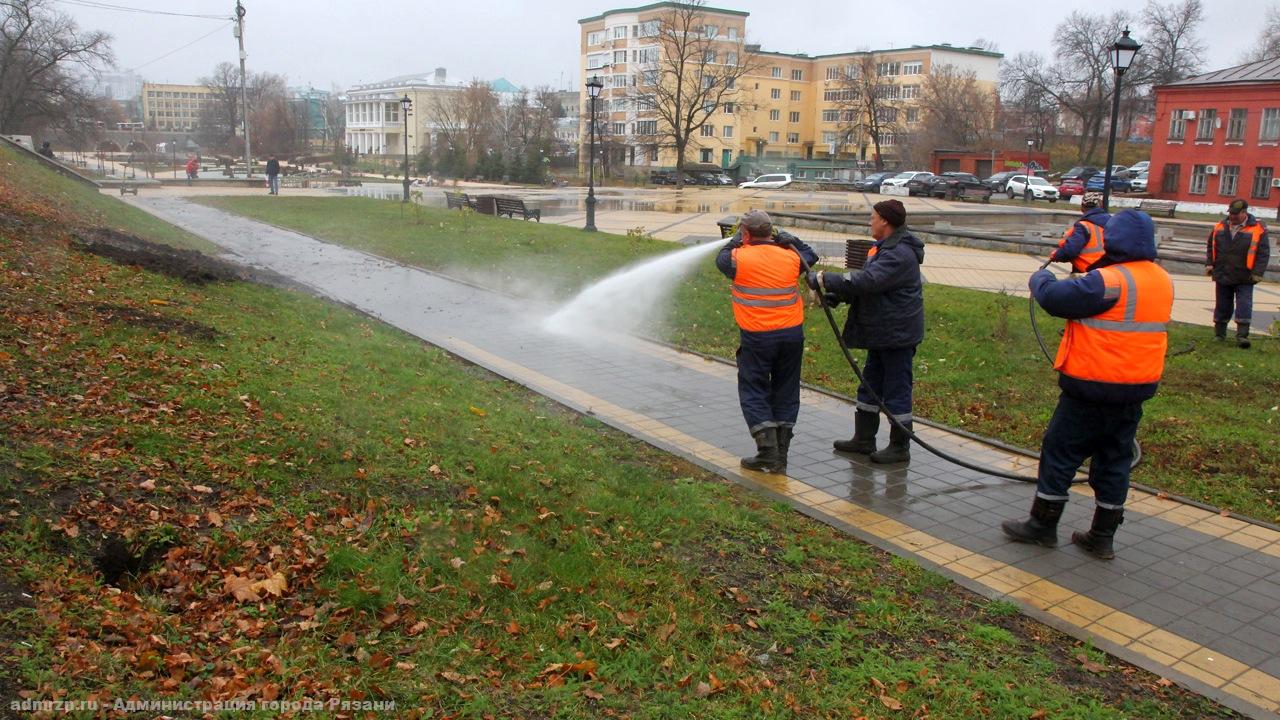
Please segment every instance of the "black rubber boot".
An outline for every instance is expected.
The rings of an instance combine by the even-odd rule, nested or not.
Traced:
[[[1090,554],[1105,560],[1115,558],[1113,541],[1116,529],[1123,521],[1123,509],[1109,509],[1096,507],[1091,529],[1087,532],[1072,532],[1072,542]]]
[[[1251,347],[1251,344],[1249,339],[1250,323],[1248,322],[1238,322],[1236,336],[1238,348],[1247,349]]]
[[[743,468],[767,473],[780,472],[784,467],[779,455],[778,438],[777,428],[771,427],[760,430],[753,434],[757,447],[757,454],[750,458],[742,458],[740,463]]]
[[[780,462],[783,467],[787,466],[789,449],[794,433],[794,428],[791,426],[779,426],[777,429],[778,453]]]
[[[912,426],[912,422],[903,423],[905,429],[901,429],[896,425],[891,427],[889,444],[883,449],[873,453],[869,457],[872,463],[883,464],[902,463],[910,460],[910,433]]]
[[[1227,322],[1214,322],[1214,336],[1215,340],[1222,341],[1226,340]]]
[[[836,451],[848,453],[870,455],[876,451],[876,436],[880,422],[880,413],[876,411],[856,410],[854,419],[855,425],[854,436],[849,440],[834,441],[833,446]]]
[[[1065,506],[1065,502],[1051,502],[1037,496],[1033,502],[1029,519],[1023,522],[1011,521],[1004,522],[1001,527],[1006,535],[1015,541],[1053,547],[1057,546],[1057,527]]]

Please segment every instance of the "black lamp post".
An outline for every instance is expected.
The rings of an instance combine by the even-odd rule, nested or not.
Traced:
[[[412,103],[411,99],[405,94],[400,101],[404,121],[404,165],[403,188],[403,195],[402,202],[409,203],[409,191],[410,187],[409,172],[409,147],[408,143],[409,131],[409,124],[408,120]]]
[[[172,156],[173,174],[173,178],[176,179],[177,177],[176,154],[177,144],[177,140],[175,137],[172,141],[172,146],[171,150]]]
[[[1142,46],[1129,37],[1130,31],[1127,27],[1114,44],[1112,49],[1111,58],[1115,73],[1115,83],[1111,116],[1111,123],[1105,172],[1102,209],[1109,211],[1109,202],[1111,190],[1111,182],[1115,145],[1122,77],[1124,73],[1131,65],[1136,55]]]
[[[595,141],[596,123],[595,102],[603,87],[603,82],[599,75],[593,75],[586,84],[588,94],[590,102],[590,148],[588,161],[589,165],[589,189],[586,201],[586,223],[584,230],[590,232],[596,232],[595,219],[594,172],[595,156]]]
[[[1029,202],[1032,196],[1031,185],[1030,180],[1033,175],[1031,155],[1035,140],[1029,137],[1026,141],[1027,147],[1027,160],[1025,168],[1024,202]]]

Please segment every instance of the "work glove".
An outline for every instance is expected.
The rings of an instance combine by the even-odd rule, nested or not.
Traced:
[[[1049,259],[1050,262],[1065,262],[1060,259],[1056,250],[1050,253]]]
[[[728,247],[735,249],[743,246],[743,242],[742,238],[741,233],[736,233],[730,238],[728,243]]]
[[[787,233],[775,233],[772,237],[772,241],[777,245],[784,248],[788,248],[792,246],[792,243],[795,238]]]
[[[810,270],[806,275],[806,281],[809,287],[815,291],[819,292],[823,292],[824,290],[822,283],[822,273],[819,271],[814,271]]]
[[[822,295],[823,304],[829,309],[834,309],[841,304],[841,300],[833,293],[827,292]]]
[[[1252,274],[1251,277],[1253,283],[1255,284],[1259,283],[1263,281],[1263,275],[1259,274]]]
[[[1207,276],[1211,276],[1213,272],[1213,266],[1211,265],[1206,265],[1205,268],[1205,275]]]

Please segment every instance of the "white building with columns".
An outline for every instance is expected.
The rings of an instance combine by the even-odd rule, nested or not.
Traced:
[[[433,73],[402,76],[379,82],[355,86],[347,91],[345,103],[346,115],[345,143],[351,150],[362,154],[403,156],[405,149],[404,133],[406,125],[401,108],[402,97],[408,96],[410,100],[408,151],[411,156],[417,155],[423,144],[429,144],[433,132],[430,107],[440,93],[458,92],[467,87],[465,83],[447,81],[445,68],[436,68]]]

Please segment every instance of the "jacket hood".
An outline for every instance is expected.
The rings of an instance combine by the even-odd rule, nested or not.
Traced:
[[[1104,210],[1100,208],[1092,208],[1082,213],[1080,220],[1088,221],[1101,226],[1105,226],[1112,216]]]
[[[890,235],[879,242],[878,245],[883,249],[887,249],[899,244],[903,244],[910,248],[915,255],[918,262],[923,262],[924,254],[924,243],[908,231],[904,225],[895,229]]]
[[[1154,229],[1154,223],[1150,216],[1145,213],[1134,210],[1124,210],[1111,216],[1105,227],[1104,240],[1104,249],[1106,257],[1115,263],[1135,260],[1154,260],[1156,256],[1156,249]]]

